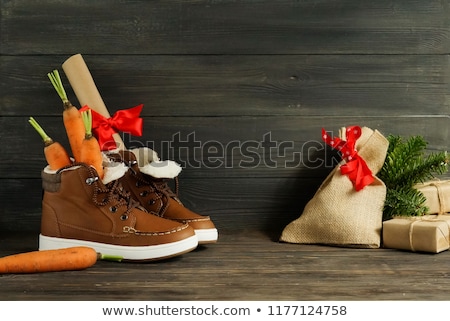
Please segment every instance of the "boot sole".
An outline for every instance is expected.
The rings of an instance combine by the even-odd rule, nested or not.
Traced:
[[[213,228],[215,229],[195,229],[195,232],[198,238],[198,242],[199,244],[203,244],[216,243],[218,239],[218,233],[217,229]]]
[[[92,248],[101,254],[122,257],[122,261],[154,261],[166,259],[190,252],[198,246],[198,237],[195,235],[179,241],[164,244],[147,246],[124,246],[107,244],[81,240],[50,237],[39,234],[39,250],[44,250],[57,249],[78,246],[87,246]]]

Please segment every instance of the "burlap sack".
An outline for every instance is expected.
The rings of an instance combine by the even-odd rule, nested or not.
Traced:
[[[340,166],[346,162],[342,160],[327,177],[311,200],[307,203],[301,216],[286,226],[279,241],[302,244],[320,244],[347,247],[366,248],[379,248],[381,242],[382,212],[386,196],[386,185],[375,176],[372,184],[365,186],[361,191],[356,191],[351,180],[340,172]],[[358,154],[365,160],[374,177],[379,171],[383,165],[387,153],[388,141],[380,132],[364,127],[362,133],[355,146]]]

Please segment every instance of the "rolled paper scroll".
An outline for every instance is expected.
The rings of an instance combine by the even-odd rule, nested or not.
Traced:
[[[81,106],[87,105],[93,110],[105,117],[110,119],[110,114],[99,92],[91,74],[81,54],[77,54],[68,58],[62,65],[62,67]],[[116,144],[118,149],[126,149],[123,141],[118,133],[114,133],[112,136]]]

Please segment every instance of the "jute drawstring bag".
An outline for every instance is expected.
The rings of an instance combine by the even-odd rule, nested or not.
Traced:
[[[343,174],[344,169],[352,165],[346,155],[342,155],[343,159],[326,178],[313,197],[306,205],[300,217],[288,224],[283,231],[279,241],[302,244],[319,244],[346,247],[365,248],[379,248],[381,242],[382,212],[386,196],[386,185],[375,176],[383,166],[388,146],[388,140],[379,132],[366,127],[353,126],[346,129],[348,141],[349,130],[359,130],[359,136],[354,139],[353,149],[355,153],[353,158],[359,157],[360,165],[369,172],[365,177],[367,183],[359,186],[351,179],[351,175],[360,173],[361,169],[355,169],[356,173]]]

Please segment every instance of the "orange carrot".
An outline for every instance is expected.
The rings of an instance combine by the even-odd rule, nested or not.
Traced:
[[[103,159],[101,150],[97,139],[92,133],[92,114],[91,109],[81,112],[84,125],[85,129],[85,137],[82,143],[80,161],[89,165],[92,165],[96,170],[100,178],[102,179],[104,175],[103,163]]]
[[[66,131],[71,149],[72,150],[72,154],[76,161],[80,161],[81,145],[84,138],[85,129],[83,123],[81,115],[78,109],[74,106],[71,103],[68,99],[58,71],[57,69],[52,72],[47,74],[51,82],[61,99],[62,100],[64,109],[63,114],[63,121]]]
[[[1,258],[0,259],[0,274],[15,273],[35,273],[56,271],[79,270],[88,268],[95,264],[98,258],[96,251],[93,248],[82,246],[61,249],[36,251],[11,255]]]
[[[29,122],[35,129],[40,135],[44,143],[44,154],[47,162],[51,170],[57,170],[63,167],[72,164],[68,154],[64,148],[60,143],[55,141],[50,137],[46,133],[34,118],[30,116]]]

